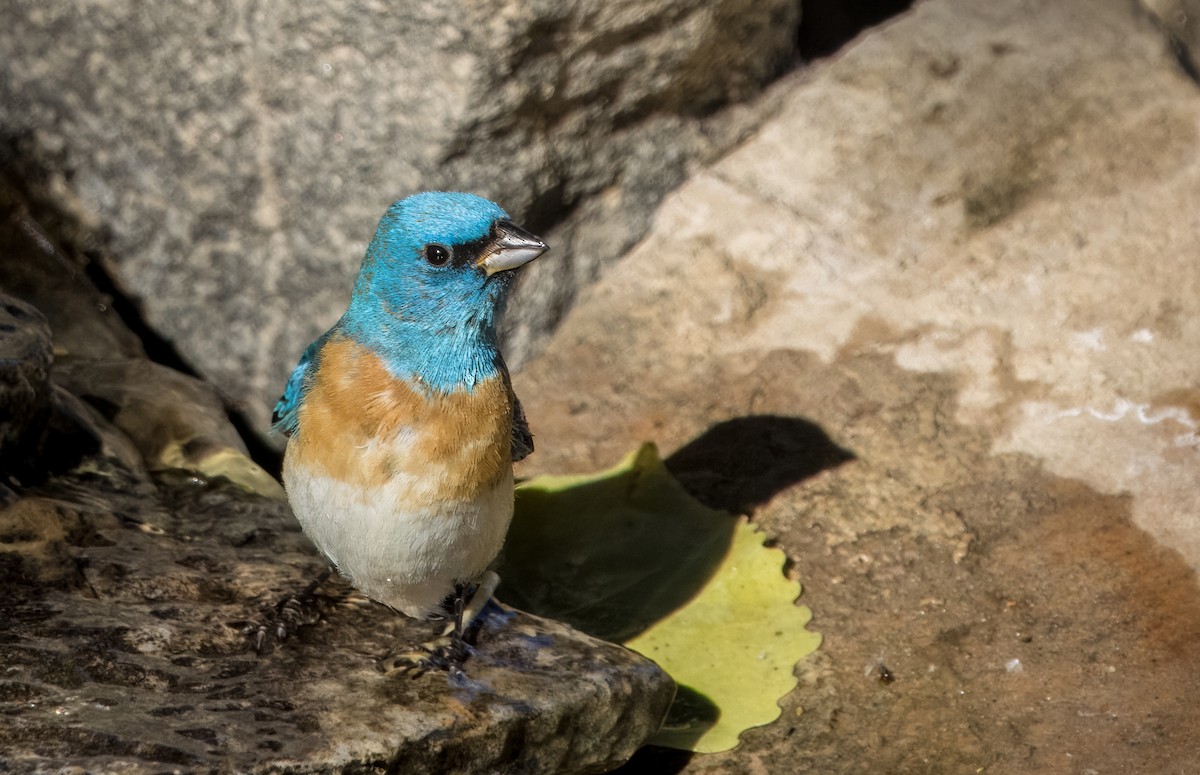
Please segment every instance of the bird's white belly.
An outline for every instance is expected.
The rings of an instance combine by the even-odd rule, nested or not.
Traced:
[[[290,456],[285,457],[283,478],[292,507],[305,532],[338,569],[363,593],[412,617],[425,617],[437,610],[441,601],[454,590],[455,582],[468,582],[484,571],[500,552],[513,512],[513,478],[510,463],[497,482],[471,501],[439,498],[439,478],[445,474],[435,465],[418,479],[401,473],[384,483],[368,487],[347,483],[299,463]]]

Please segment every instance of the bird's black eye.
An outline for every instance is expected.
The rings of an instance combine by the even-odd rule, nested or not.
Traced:
[[[425,246],[423,250],[424,259],[432,266],[439,267],[446,265],[450,261],[451,255],[450,251],[447,247],[434,243]]]

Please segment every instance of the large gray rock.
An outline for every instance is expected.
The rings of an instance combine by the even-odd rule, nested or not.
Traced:
[[[303,346],[337,318],[378,217],[393,198],[423,188],[467,189],[495,198],[538,232],[564,220],[578,206],[589,224],[581,234],[569,223],[553,237],[556,251],[531,278],[529,299],[515,303],[514,360],[518,360],[563,313],[576,288],[637,239],[660,195],[681,180],[688,162],[713,144],[698,117],[728,101],[752,94],[789,59],[799,12],[796,0],[655,0],[651,2],[453,2],[299,5],[206,3],[139,7],[119,2],[82,3],[7,2],[0,10],[0,136],[16,137],[23,164],[53,172],[40,189],[58,206],[71,211],[84,228],[79,240],[102,248],[120,285],[137,298],[149,322],[263,427],[272,401]]]

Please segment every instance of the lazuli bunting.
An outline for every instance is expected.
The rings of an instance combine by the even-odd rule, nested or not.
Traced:
[[[440,614],[447,599],[456,600],[457,623],[449,628],[461,656],[462,632],[490,597],[498,579],[488,568],[502,547],[513,511],[513,463],[533,451],[532,437],[498,347],[496,326],[517,269],[548,249],[541,240],[512,223],[498,204],[464,193],[426,192],[398,201],[387,210],[366,253],[348,308],[337,323],[306,349],[275,408],[274,427],[288,436],[282,476],[291,506],[304,531],[340,572],[367,596],[409,616],[426,619]],[[430,648],[416,670],[447,665],[446,653]],[[474,584],[476,590],[464,616],[464,591]]]

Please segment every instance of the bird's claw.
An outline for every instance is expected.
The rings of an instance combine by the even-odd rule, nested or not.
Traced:
[[[431,671],[444,671],[452,675],[459,675],[463,673],[463,665],[469,654],[470,648],[464,639],[455,633],[451,633],[406,651],[390,653],[380,660],[380,668],[387,677],[408,676],[415,679]]]
[[[252,624],[246,628],[247,635],[252,635],[256,653],[262,653],[269,637],[273,635],[275,641],[282,642],[305,626],[318,622],[321,615],[320,607],[314,598],[303,598],[299,595],[292,594],[283,598],[268,611],[263,620],[256,625]]]
[[[487,571],[480,575],[473,585],[457,584],[452,601],[453,618],[446,626],[440,637],[412,649],[387,654],[380,661],[380,668],[389,677],[407,675],[416,678],[435,670],[444,670],[452,676],[464,675],[464,663],[472,651],[468,641],[483,611],[499,583],[499,576],[494,571]]]
[[[305,626],[315,624],[321,618],[321,606],[315,590],[331,575],[330,569],[322,573],[302,591],[284,596],[268,609],[262,620],[245,628],[245,633],[253,637],[254,649],[256,653],[261,654],[271,633],[277,642],[282,642]]]

